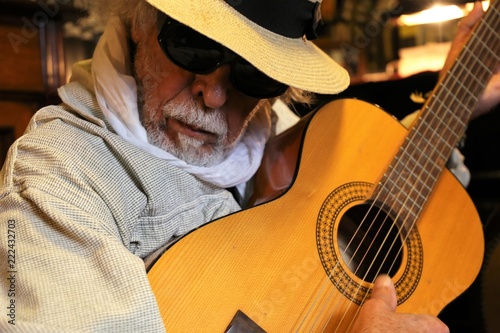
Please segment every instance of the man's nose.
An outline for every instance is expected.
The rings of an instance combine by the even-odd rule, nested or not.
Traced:
[[[205,106],[216,109],[222,107],[226,102],[228,97],[228,93],[232,87],[230,76],[231,66],[226,64],[207,74],[197,74],[192,85],[192,91],[194,96],[203,98]]]

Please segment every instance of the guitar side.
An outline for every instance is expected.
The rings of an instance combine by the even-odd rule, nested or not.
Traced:
[[[316,331],[326,326],[332,331],[347,332],[363,299],[369,296],[370,281],[357,276],[343,257],[335,237],[339,236],[339,219],[352,207],[363,203],[402,143],[407,132],[394,118],[370,104],[355,100],[339,100],[328,104],[315,114],[308,125],[302,145],[298,170],[292,187],[277,199],[214,221],[187,235],[162,255],[149,272],[148,276],[168,332],[224,332],[238,311],[242,311],[257,325],[267,332]],[[444,170],[430,199],[417,224],[418,235],[404,242],[400,265],[393,274],[399,297],[398,311],[437,314],[473,282],[481,266],[484,245],[482,229],[475,207],[463,188],[449,171]],[[327,219],[331,233],[321,233],[320,219]],[[323,237],[334,237],[330,249],[324,249]],[[327,267],[333,267],[331,276],[326,275]],[[412,274],[419,279],[409,278]]]

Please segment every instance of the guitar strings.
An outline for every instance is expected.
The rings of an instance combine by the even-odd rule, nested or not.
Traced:
[[[475,55],[474,50],[470,50],[469,45],[466,45],[463,52],[472,55],[477,61],[472,64],[480,64],[487,73],[483,73],[484,76],[491,77],[492,72],[490,68],[485,66]],[[472,74],[471,70],[469,68],[474,67],[468,63],[466,64],[462,64],[460,68],[462,74],[464,70],[468,72],[468,78],[474,80],[479,84],[484,85],[487,80],[478,80],[476,76]],[[471,45],[471,47],[474,47],[474,43],[478,42],[488,49],[490,55],[492,55],[494,60],[498,62],[498,57],[494,51],[489,48],[488,43],[483,42],[480,38],[471,37],[473,38]],[[493,42],[498,40],[498,36],[491,27],[484,23],[474,34],[474,36],[477,36],[477,31],[485,27],[494,33],[489,35],[488,41]],[[456,100],[458,103],[463,105],[450,90],[446,88],[446,83],[443,86],[447,92],[447,98],[451,96],[451,98]],[[439,103],[446,108],[446,106],[449,104],[437,98],[436,98],[431,102]],[[464,119],[470,117],[471,112],[467,112],[467,110],[471,110],[471,108],[463,108],[467,113],[461,116]],[[475,95],[471,95],[472,103],[476,105],[478,100]],[[456,80],[456,82],[464,88],[466,86],[459,81],[461,80]],[[455,116],[455,112],[450,113],[450,108],[447,112],[453,116]],[[389,271],[390,271],[396,262],[393,262]],[[469,82],[465,85],[470,86],[472,82]],[[449,134],[453,135],[454,133],[450,131]],[[469,63],[470,58],[466,59]],[[437,117],[436,119],[442,119]],[[467,123],[463,123],[464,126]]]
[[[462,66],[461,69],[461,71],[468,71],[470,75],[469,66]],[[395,263],[395,261],[393,261],[388,271],[391,271]],[[477,38],[475,39],[484,45],[487,45],[481,41],[481,39]],[[452,94],[452,98],[456,99],[456,96]],[[493,53],[493,51],[490,52],[494,55],[495,55],[495,58],[499,58]],[[474,54],[474,52],[467,50],[465,50],[473,54]],[[487,68],[487,72],[491,72],[489,69],[490,68]],[[450,95],[450,91],[448,89],[448,95]],[[449,132],[450,135],[454,134],[452,133],[454,132]],[[471,76],[472,78],[478,80],[473,76]],[[436,100],[439,102],[441,101],[438,99],[434,99]],[[406,238],[403,243],[403,244],[406,243]],[[442,102],[440,104],[447,105]],[[492,29],[490,27],[486,27],[488,28]],[[459,80],[458,82],[461,84]],[[424,170],[426,169],[422,169],[422,171]],[[398,250],[401,251],[402,249]],[[430,174],[427,175],[430,176]],[[497,38],[498,40],[498,35]],[[488,73],[490,74],[492,73]],[[475,101],[477,101],[476,99]],[[440,117],[439,119],[441,119]],[[491,35],[490,36],[491,38]],[[476,58],[477,60],[477,57]],[[470,85],[470,82],[469,83]]]
[[[390,271],[392,269],[392,265],[393,265],[394,265],[394,261],[393,264],[391,265],[391,269],[388,270]],[[385,257],[384,262],[386,259]],[[401,251],[401,250],[402,249],[398,250]],[[366,296],[366,295],[365,294],[365,296]],[[326,304],[326,303],[325,302],[325,304]]]
[[[366,280],[366,276],[371,269],[371,265],[373,265],[373,262],[370,266],[370,267],[365,275],[365,279],[362,280]],[[392,264],[391,265],[391,269],[390,267],[389,272],[391,271],[393,266],[395,263],[395,261],[394,260]],[[348,245],[344,251],[345,254],[345,252],[350,245],[349,246],[350,242],[351,244],[352,238]],[[365,293],[364,297],[366,300],[367,294],[367,293]],[[394,246],[395,240],[392,245],[391,243],[391,248]],[[384,263],[387,259],[387,254],[385,258],[384,259]],[[380,269],[383,267],[380,267],[378,272],[377,275],[380,273]],[[386,235],[386,238],[383,243],[387,240],[388,235]],[[402,247],[397,251],[399,252],[403,249]],[[404,244],[406,241],[407,240],[405,239],[402,244]],[[325,305],[329,302],[325,302],[325,304],[324,308],[327,306]],[[375,222],[372,222],[372,225],[369,227],[371,228],[373,224]],[[370,209],[372,209],[374,205],[373,203],[372,206]],[[359,245],[357,250],[356,248],[356,252],[358,251],[359,247]],[[365,257],[363,257],[362,261],[364,261]],[[405,203],[408,199],[408,196],[405,201]],[[373,240],[372,243],[369,247],[371,247],[373,243]],[[380,228],[378,232],[377,230],[377,235],[379,231],[380,233]],[[429,142],[427,142],[427,145],[429,145]],[[422,173],[424,170],[426,169],[422,169]],[[359,229],[358,227],[358,230],[355,232],[357,233]],[[334,266],[336,267],[338,264],[338,263]],[[392,225],[391,228],[395,226],[393,225]],[[349,306],[353,304],[351,303],[350,303]],[[407,234],[406,238],[409,236]],[[331,275],[331,273],[329,277],[330,279]],[[386,218],[385,220],[387,220],[387,215]],[[428,176],[431,174],[427,174]],[[399,215],[401,212],[397,214]],[[359,293],[359,289],[358,287],[358,291]],[[375,256],[378,256],[378,252],[377,255]],[[355,317],[354,315],[353,320]],[[387,199],[388,198],[384,199],[387,200]],[[361,222],[364,223],[364,222],[365,221]],[[462,70],[464,69],[463,67]],[[380,196],[380,191],[379,194]],[[380,209],[379,212],[381,211]],[[333,269],[332,272],[333,274]],[[359,307],[358,310],[359,312]],[[451,132],[450,134],[452,134]],[[399,161],[398,162],[399,164]],[[400,194],[401,196],[401,193]],[[378,213],[377,214],[378,216]],[[384,222],[385,224],[385,221]],[[358,267],[359,269],[359,266]],[[357,269],[356,270],[357,272]],[[347,314],[347,311],[346,312]],[[344,316],[345,318],[345,315]],[[339,326],[340,328],[340,325]]]
[[[360,231],[361,227],[366,221],[371,210],[373,210],[375,205],[373,202],[370,208],[370,209],[363,219],[355,234],[356,235]],[[351,257],[351,259],[347,265],[348,267],[352,261],[352,259],[356,254],[360,248],[361,244],[365,238],[367,233],[366,232],[361,241]],[[349,306],[340,320],[338,325],[337,330],[339,329],[341,324],[345,318],[352,303],[349,303]],[[383,222],[374,237],[375,239],[381,231],[384,224],[387,222],[388,218],[387,215]],[[360,264],[359,264],[353,274],[357,274],[359,269],[362,265],[366,258],[366,253],[361,260]],[[368,232],[374,226],[375,221],[382,209],[378,209],[377,216],[373,220],[368,229]],[[374,260],[370,265],[363,278],[363,280],[367,280],[367,274],[371,271]],[[382,243],[383,245],[387,241],[389,233],[395,225],[393,224],[390,229]],[[349,243],[345,248],[344,253],[346,252],[354,238],[354,236]],[[375,256],[376,259],[379,254],[381,248],[380,247]],[[369,246],[370,249],[373,246],[374,238]],[[395,220],[400,219],[399,214],[404,210],[401,210]],[[359,293],[361,285],[356,292]],[[391,249],[394,245],[394,241],[391,245]],[[378,202],[381,200],[376,200],[374,202]],[[406,201],[410,198],[406,197]],[[384,258],[383,262],[384,261],[388,258]],[[380,191],[378,195],[380,196]],[[375,198],[378,199],[378,196]],[[365,296],[366,299],[366,293]]]
[[[376,258],[371,262],[365,274],[361,279],[365,281],[368,280],[368,275],[374,268],[375,261],[383,255],[382,263],[379,267],[376,276],[380,274],[382,269],[389,258],[389,255],[397,243],[398,238],[389,239],[390,232],[394,229],[399,229],[396,223],[392,224],[376,254],[372,257]],[[421,195],[421,189],[414,187],[409,192],[407,196],[403,198],[402,207],[394,218],[394,221],[404,221],[403,226],[408,224],[407,222],[409,219],[411,224],[411,212],[413,211],[412,206],[418,206],[417,201],[412,201],[412,192],[416,192],[417,196]],[[412,174],[416,174],[420,169],[420,173],[418,179],[426,179],[421,186],[425,187],[425,184],[428,182],[429,178],[433,178],[432,173],[426,172],[425,171],[429,164],[433,165],[430,159],[426,159],[423,163],[417,160],[411,171]],[[397,259],[403,249],[403,247],[406,242],[406,238],[410,236],[408,232],[406,235],[401,235],[401,230],[398,230],[398,235],[403,236],[404,239],[396,255],[391,258],[395,258],[390,266],[386,271],[389,274],[392,270]],[[392,190],[398,190],[399,195],[395,200],[401,199],[405,192],[401,191],[405,186],[402,189],[397,186],[397,180],[393,186]],[[387,223],[392,223],[386,214],[384,221],[380,223],[380,226],[377,232],[377,235]],[[383,253],[380,252],[386,243],[390,243],[389,249]],[[417,151],[422,148],[421,142],[417,142],[415,145],[417,147]],[[350,317],[352,318],[348,328],[350,330],[354,322],[354,317]],[[361,259],[360,265],[363,265],[366,259],[366,255]],[[417,164],[423,164],[423,168],[418,169]],[[357,293],[360,294],[360,287],[358,287]],[[362,297],[366,300],[367,294]],[[422,149],[422,153],[426,151],[426,149]],[[408,209],[404,209],[404,207],[411,207]],[[390,197],[386,197],[386,202]],[[368,246],[373,247],[373,243]],[[344,316],[341,321],[344,321],[345,313]],[[395,170],[398,169],[396,164]],[[417,186],[418,182],[413,185]],[[417,138],[421,141],[423,139]],[[359,307],[357,313],[359,312]],[[400,163],[399,159],[398,163]]]
[[[469,65],[469,66],[462,65],[461,69],[459,69],[463,72],[464,70],[469,72],[470,75],[471,73],[468,68],[469,68],[470,64]],[[487,47],[487,43],[481,42],[483,41],[479,38],[475,38],[475,39],[472,44],[472,47],[475,41],[478,41]],[[432,103],[437,100],[437,102],[442,104],[443,105],[448,105],[439,100],[436,97]],[[390,268],[388,269],[389,273],[393,268],[395,264],[394,260],[391,264]],[[490,50],[490,53],[495,56],[494,57],[498,62],[498,56]],[[476,101],[477,103],[477,98],[475,98],[472,94],[471,96],[475,103]],[[485,67],[489,73],[490,75],[492,71],[488,69],[490,68]],[[402,244],[406,243],[407,237],[410,235],[407,235]],[[451,93],[452,98],[456,99],[456,95],[452,94]],[[494,31],[488,25],[487,27],[490,31]],[[432,177],[430,173],[427,174],[427,178]],[[474,52],[467,50],[465,50],[472,54],[474,54]],[[450,91],[448,89],[447,95],[449,96],[450,95]],[[453,135],[454,133],[449,131],[449,135]],[[475,76],[471,75],[472,78],[477,80]],[[431,143],[427,141],[427,147]],[[401,248],[397,251],[399,252],[404,248]],[[423,172],[427,169],[423,168],[422,171]],[[450,113],[449,109],[445,112]],[[467,111],[467,108],[461,108],[463,109]],[[384,262],[387,258],[387,254],[385,259],[384,257]],[[418,124],[422,124],[425,122],[421,122]],[[474,35],[477,35],[476,31]],[[490,34],[490,40],[492,36]],[[458,79],[459,84],[461,84],[459,80]],[[455,116],[454,112],[452,115]],[[440,118],[434,118],[437,119],[442,119]],[[484,84],[482,80],[481,82],[483,84]],[[392,247],[394,243],[390,246]],[[496,40],[498,40],[498,35],[497,38]],[[474,56],[476,59],[478,58]],[[380,273],[380,269],[379,272],[377,273]],[[481,26],[484,27],[484,25]],[[497,33],[493,34],[496,35],[496,34]],[[430,159],[426,160],[429,161],[429,160]],[[420,176],[421,178],[421,173]],[[366,298],[366,293],[365,296]],[[359,307],[358,310],[359,312]],[[355,316],[353,319],[354,320]]]
[[[325,301],[320,312],[317,314],[317,318],[314,322],[313,326],[318,322],[320,318],[320,314],[325,312],[327,310],[331,310],[331,306],[327,308],[329,301],[335,294],[332,290],[326,302]],[[322,290],[324,291],[330,284],[329,282],[335,270],[339,265],[338,261],[330,272],[327,280],[323,284]],[[297,329],[297,333],[304,323],[307,315],[311,313],[314,306],[319,300],[319,296],[323,293],[321,292],[317,294],[317,298],[313,303],[304,319]],[[356,233],[358,233],[360,226],[345,248],[343,254],[345,254],[349,247],[352,241],[354,240]],[[360,225],[364,224],[367,219],[367,216],[365,216]],[[338,301],[335,307],[337,307],[341,304]],[[373,225],[374,221],[373,221],[369,228],[370,229]],[[359,251],[359,245],[358,247],[355,252]],[[325,327],[329,323],[325,322]],[[349,265],[352,260],[351,260],[348,265]],[[332,312],[335,313],[335,310]],[[373,209],[373,204],[372,207]]]
[[[378,207],[375,207],[375,202],[380,202],[379,196],[381,195],[381,192],[378,192],[378,194],[371,206],[369,211],[365,216],[362,223],[363,224],[371,210],[375,209],[373,207],[378,208],[377,217],[382,211],[382,209]],[[389,219],[387,215],[386,216],[384,220],[379,227],[374,238],[371,243],[368,247],[371,248],[374,246],[373,242],[375,241],[374,240],[382,230],[384,226],[387,222]],[[368,269],[367,269],[365,274],[362,279],[366,281],[368,275],[371,271],[375,262],[375,260],[373,260],[369,265]],[[385,244],[388,240],[389,235],[393,228],[397,227],[395,226],[397,225],[394,224],[390,225],[390,230],[386,234],[384,239],[381,245],[385,245]],[[357,276],[358,270],[361,266],[362,266],[366,259],[366,254],[365,254],[354,272]],[[349,309],[352,305],[352,303],[350,303],[347,310],[344,313],[344,315],[341,319],[337,328],[337,331],[340,327],[340,325],[345,318],[347,314]],[[396,237],[390,246],[389,252],[388,250],[386,256],[382,261],[384,264],[387,259],[388,254],[393,247],[397,239],[396,240]],[[400,210],[395,218],[396,222],[398,220],[406,220],[406,218],[401,218],[400,214],[406,211],[402,209],[403,210]],[[406,196],[405,200],[403,203],[403,207],[407,206],[408,199],[412,196]],[[378,248],[378,250],[374,257],[377,258],[379,257],[382,246]],[[368,230],[372,229],[376,219],[376,217],[375,217]],[[401,163],[399,159],[398,162],[392,172],[396,172],[397,168],[397,164]],[[415,173],[416,163],[411,171],[413,174]],[[387,204],[387,199],[388,201],[389,197],[384,198],[384,204]],[[358,293],[359,295],[361,286],[360,285],[357,289],[357,295]],[[377,273],[375,276],[379,274],[383,264],[382,264],[379,269]],[[358,247],[355,252],[356,253],[359,249],[360,245],[358,245]],[[353,321],[352,321],[349,326],[349,330],[352,325]],[[365,292],[364,298],[366,299],[367,294]],[[399,195],[403,192],[399,191],[398,191]],[[395,188],[398,185],[394,185]],[[360,228],[358,228],[357,232],[358,232]],[[364,238],[363,236],[363,240],[360,242],[363,242]],[[391,270],[392,269],[387,270],[390,272]],[[422,171],[426,169],[421,169]],[[414,190],[412,187],[412,191]],[[398,190],[400,190],[399,187]]]

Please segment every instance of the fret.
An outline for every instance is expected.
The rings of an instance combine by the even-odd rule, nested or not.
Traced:
[[[432,129],[429,131],[433,131],[434,136],[431,137],[427,136],[422,136],[420,132],[416,132],[414,136],[408,137],[407,142],[408,140],[407,146],[404,147],[407,155],[416,155],[421,157],[410,157],[413,159],[418,160],[422,159],[429,160],[440,160],[447,161],[448,156],[447,152],[454,148],[448,143],[449,139],[447,140],[440,135]],[[458,135],[451,133],[455,138]]]
[[[496,62],[500,61],[500,57],[496,54],[494,52],[490,47],[489,45],[485,43],[482,39],[478,38],[477,41],[479,41],[482,45],[484,49],[488,50],[491,55]],[[484,67],[490,71],[491,71],[481,60],[480,63]],[[469,46],[468,45],[464,46],[469,50]]]
[[[441,115],[442,112],[439,113],[440,118],[439,119],[446,124],[447,133],[453,133],[454,137],[449,139],[449,146],[454,147],[458,143],[465,133],[467,123],[466,119],[470,117],[471,112],[466,106],[462,105],[460,101],[455,94],[446,94],[446,98],[443,99],[435,96],[430,104],[425,107],[426,111],[431,107],[443,108],[447,109],[446,115]],[[444,86],[442,87],[445,92],[449,92],[448,87]],[[451,106],[451,109],[446,106]]]
[[[461,63],[457,65],[462,66],[463,70],[467,73],[463,73],[463,79],[467,84],[468,87],[473,87],[474,82],[470,82],[471,80],[476,82],[474,83],[478,85],[477,89],[472,88],[473,91],[477,91],[482,90],[481,87],[485,86],[485,82],[480,79],[487,77],[493,73],[486,64],[476,61],[471,64],[467,63],[468,64]],[[478,59],[476,53],[477,52],[483,52],[478,50],[472,51],[465,48],[464,52],[469,54],[471,58]],[[470,88],[463,90],[472,90]]]
[[[403,156],[404,158],[400,159],[405,163],[398,163],[402,166],[400,168],[408,169],[409,173],[404,173],[394,174],[390,176],[393,178],[401,178],[406,181],[407,179],[413,175],[420,176],[426,174],[433,175],[436,171],[440,172],[442,165],[437,164],[429,159],[426,159],[422,164],[422,159],[418,160],[411,156]],[[409,170],[409,166],[413,167],[413,170]],[[430,179],[434,181],[437,179],[434,177]],[[391,164],[390,168],[396,171]]]
[[[415,186],[409,183],[404,183],[402,187],[400,184],[394,183],[394,179],[387,179],[388,185],[390,185],[391,189],[390,193],[393,193],[392,195],[392,196],[396,195],[394,193],[406,193],[409,191],[404,188],[408,187],[410,192],[414,192],[417,197],[417,198],[412,197],[414,196],[409,196],[405,195],[405,199],[411,197],[413,201],[418,200],[424,202],[428,199],[426,194],[431,190],[425,183],[420,183],[425,186],[426,191],[418,191]]]
[[[481,67],[485,70],[487,75],[492,74],[493,72],[488,66],[479,60],[479,59],[476,54],[477,50],[475,51],[471,51],[468,47],[464,47],[464,52],[466,52],[476,59],[476,62],[474,62],[474,65],[477,65]],[[477,78],[477,71],[474,70],[474,74],[470,68],[464,64],[460,64],[467,73],[469,77],[473,79],[477,84],[484,85],[484,82]]]
[[[418,175],[412,174],[414,176],[410,178],[401,178],[389,177],[384,180],[384,184],[387,184],[387,187],[390,187],[392,191],[396,190],[400,193],[402,193],[406,196],[409,196],[409,194],[414,194],[418,197],[412,199],[417,200],[419,196],[425,201],[425,199],[431,190],[427,182],[423,182],[421,178],[418,177]],[[432,178],[433,176],[427,172],[426,175]]]
[[[412,141],[418,140],[422,140],[429,146],[434,148],[445,160],[447,156],[440,153],[454,148],[449,143],[450,139],[450,135],[455,137],[456,140],[460,138],[448,124],[441,119],[434,118],[431,124],[427,124],[426,131],[432,131],[431,135],[423,135],[418,131],[415,132],[415,137],[416,138],[411,137]],[[421,122],[425,125],[425,119]],[[445,138],[443,134],[449,135]],[[445,128],[449,129],[446,131],[443,129]],[[418,139],[417,135],[421,135]],[[433,140],[432,139],[438,140],[437,142]],[[441,146],[445,149],[440,149]],[[435,123],[438,122],[438,124]]]
[[[463,119],[462,110],[464,106],[461,101],[457,99],[455,95],[447,94],[448,95],[442,94],[445,96],[434,96],[427,105],[424,106],[424,109],[429,112],[428,109],[433,110],[438,109],[435,111],[436,117],[427,117],[423,117],[423,121],[429,122],[428,118],[430,118],[431,124],[435,123],[435,119],[440,120],[442,124],[441,125],[449,128],[452,132],[456,131],[457,127],[464,123]]]
[[[423,165],[419,165],[419,160],[415,156],[415,155],[420,154],[420,155],[424,154],[424,152],[420,145],[416,144],[413,140],[408,140],[408,142],[407,146],[401,147],[400,152],[401,150],[401,159],[405,162],[412,162],[418,165],[423,169]],[[413,149],[413,152],[409,152],[408,148]]]
[[[442,91],[440,95],[446,95],[446,100],[445,100],[440,96],[434,96],[432,101],[436,101],[445,102],[450,97],[454,100],[455,103],[451,104],[451,102],[447,102],[452,105],[446,106],[454,116],[455,117],[459,118],[462,123],[466,123],[463,120],[463,115],[460,111],[465,112],[468,117],[468,111],[470,110],[464,109],[462,110],[459,108],[464,106],[463,101],[457,97],[457,95],[448,87],[442,82],[439,87]],[[460,84],[463,88],[463,84],[460,82],[457,83]],[[456,112],[458,108],[458,113]]]
[[[479,100],[478,96],[480,90],[484,89],[484,84],[480,86],[476,85],[475,86],[481,89],[476,92],[472,92],[462,83],[460,77],[454,81],[456,90],[459,93],[455,93],[446,86],[446,82],[441,83],[438,87],[438,93],[431,101],[433,102],[437,100],[443,100],[442,94],[443,95],[448,97],[452,96],[456,100],[459,105],[456,109],[462,108],[463,114],[454,112],[455,116],[461,116],[461,123],[463,128],[466,123],[472,112],[474,106]],[[426,114],[426,117],[436,117],[439,112],[432,113],[432,111]],[[457,83],[460,87],[460,89],[456,88]],[[430,104],[429,106],[431,109],[434,105]],[[451,73],[450,76],[454,76]]]
[[[409,230],[425,205],[449,157],[465,132],[469,118],[478,102],[480,96],[493,72],[492,68],[499,61],[500,45],[499,39],[500,21],[498,8],[500,0],[491,3],[489,9],[482,18],[468,41],[446,74],[437,85],[432,95],[427,101],[399,151],[374,190],[373,197],[391,207],[398,216],[405,216],[405,221],[398,219],[400,225],[404,230]]]
[[[432,117],[433,124],[437,121],[441,125],[441,129],[446,128],[448,133],[456,133],[457,128],[462,128],[466,124],[463,119],[463,117],[459,117],[460,113],[460,109],[461,108],[457,107],[458,111],[450,107],[451,101],[447,100],[443,100],[436,98],[434,98],[435,103],[439,103],[440,108],[445,111],[441,118]],[[449,95],[446,97],[451,97],[454,101],[458,101],[455,95]],[[428,105],[424,107],[427,109],[430,107]]]
[[[413,199],[415,200],[419,198],[425,199],[427,193],[431,190],[426,183],[421,181],[418,177],[414,177],[413,181],[410,179],[406,179],[388,178],[386,181],[387,186],[391,188],[391,191],[397,191],[398,193],[402,193],[415,192],[414,194],[418,197]]]
[[[402,206],[400,207],[405,207],[412,208],[407,210],[403,213],[405,213],[408,215],[412,215],[412,217],[416,219],[418,216],[416,212],[414,211],[418,211],[417,212],[423,208],[423,206],[419,204],[414,201],[410,201],[412,205],[410,207],[406,201],[404,202],[396,198],[395,204]]]
[[[413,155],[409,155],[404,157],[406,158],[402,160],[408,163],[400,163],[402,164],[404,168],[408,168],[408,165],[412,165],[414,168],[418,166],[417,171],[413,170],[409,170],[409,171],[413,171],[412,173],[417,175],[421,175],[423,171],[424,172],[431,173],[432,175],[432,168],[430,167],[438,166],[437,169],[439,169],[439,165],[429,159],[425,159],[423,162],[422,159],[416,159]],[[432,165],[427,165],[430,160]],[[401,174],[396,176],[401,177]]]
[[[470,98],[473,100],[468,103],[478,101],[477,93],[483,89],[484,89],[485,83],[481,83],[480,85],[476,86],[465,86],[463,82],[467,80],[466,79],[453,73],[449,73],[449,77],[455,79],[454,82],[455,86],[457,84],[461,87],[457,88],[456,86],[452,87],[458,91],[454,92],[453,93],[451,89],[447,89],[448,93],[456,96],[460,96],[461,105],[465,105]],[[444,93],[442,92],[438,93],[436,98],[439,98],[439,95]],[[463,66],[461,63],[456,66]],[[440,87],[445,87],[443,83]],[[472,110],[469,111],[472,112]]]
[[[491,21],[485,22],[484,22],[483,26],[490,30],[490,32],[494,35],[498,37],[498,31],[499,25],[498,23],[500,19],[499,17],[495,18],[490,20]],[[500,17],[499,13],[494,6],[490,6],[490,10],[488,10],[488,13],[490,16],[496,13],[498,17],[499,15]],[[497,26],[493,27],[491,27],[489,22],[493,23],[497,23]]]
[[[411,205],[405,204],[400,200],[397,200],[389,193],[382,191],[380,195],[384,202],[393,208],[393,211],[397,213],[395,220],[400,228],[400,231],[404,234],[401,236],[406,237],[409,230],[410,231],[418,217],[421,210],[423,206],[419,204],[417,206],[412,200]]]
[[[392,207],[396,206],[400,209],[396,210],[403,216],[408,215],[412,215],[412,217],[417,218],[418,216],[418,212],[422,209],[426,202],[425,200],[421,200],[421,202],[417,202],[412,199],[408,201],[411,197],[405,196],[404,198],[407,200],[403,201],[401,200],[392,193],[391,192],[383,191],[380,196],[384,198],[384,202]],[[401,208],[407,208],[404,210]]]
[[[465,115],[469,116],[469,114],[473,111],[465,109],[463,109],[458,112],[450,112],[451,115],[456,118],[460,122],[459,127],[465,127],[465,126],[467,122],[463,120],[466,117],[459,117],[460,113],[460,111],[465,112]],[[457,94],[453,93],[449,88],[442,84],[441,84],[440,88],[441,88],[445,91],[446,91],[448,97],[452,97],[462,108],[464,106],[462,102],[457,96]],[[471,95],[473,99],[472,103],[473,102],[477,103],[478,99],[479,98],[475,95]],[[444,102],[439,97],[435,97],[434,100],[438,100],[442,103]],[[463,84],[459,82],[459,84],[463,86]],[[451,109],[450,109],[450,111],[456,111]],[[444,104],[442,107],[446,107]]]

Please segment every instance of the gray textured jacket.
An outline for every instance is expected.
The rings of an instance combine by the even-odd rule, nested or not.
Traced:
[[[160,332],[164,330],[154,297],[149,286],[142,259],[174,236],[180,235],[206,222],[239,209],[238,205],[229,192],[204,182],[131,144],[115,134],[106,122],[95,100],[90,81],[89,67],[80,67],[75,73],[77,80],[58,90],[64,104],[44,108],[35,114],[24,136],[12,146],[0,175],[0,246],[0,286],[0,332]]]

